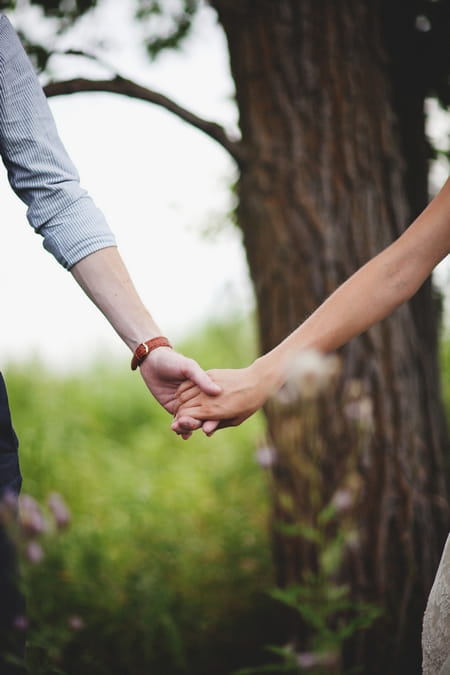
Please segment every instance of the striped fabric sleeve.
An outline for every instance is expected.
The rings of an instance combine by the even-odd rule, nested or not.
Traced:
[[[60,264],[69,269],[85,256],[102,248],[116,245],[115,239],[103,215],[86,191],[80,186],[79,176],[60,139],[47,101],[36,75],[15,31],[6,17],[0,14],[0,153],[7,170],[9,182],[16,193],[27,206],[27,218],[32,226],[44,239],[44,247],[53,254]]]

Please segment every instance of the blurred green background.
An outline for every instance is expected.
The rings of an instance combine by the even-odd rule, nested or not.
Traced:
[[[263,416],[255,415],[239,428],[220,431],[210,439],[198,432],[186,443],[169,430],[170,416],[149,396],[141,378],[130,373],[127,360],[119,364],[99,362],[79,373],[59,375],[33,362],[5,369],[16,430],[20,438],[24,491],[43,503],[50,492],[60,492],[69,506],[73,520],[68,530],[43,542],[47,557],[39,565],[26,564],[24,574],[30,625],[29,662],[32,674],[45,673],[129,675],[224,674],[265,661],[264,645],[276,643],[282,624],[277,604],[267,594],[274,585],[271,562],[269,516],[270,475],[256,463],[256,449],[265,443]],[[177,347],[198,359],[205,368],[248,365],[256,352],[254,327],[251,320],[212,325]],[[450,338],[442,341],[443,374],[450,371]],[[449,377],[443,377],[446,403],[450,407]]]
[[[262,418],[256,415],[240,428],[221,431],[209,439],[199,432],[185,442],[169,430],[170,416],[152,399],[139,375],[132,375],[126,359],[122,364],[99,363],[76,374],[57,375],[35,361],[5,371],[16,430],[20,439],[23,490],[43,503],[50,492],[60,492],[69,506],[73,521],[67,532],[44,543],[47,558],[38,565],[27,565],[25,576],[29,618],[31,622],[29,657],[33,672],[104,673],[158,673],[227,673],[236,667],[255,662],[262,645],[273,638],[277,621],[265,592],[272,584],[268,517],[267,478],[254,456],[265,436]],[[253,326],[249,320],[212,326],[178,347],[200,361],[204,367],[248,365],[255,351]],[[70,629],[74,616],[82,619],[82,630]]]

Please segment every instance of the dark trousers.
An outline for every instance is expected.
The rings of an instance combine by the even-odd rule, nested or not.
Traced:
[[[24,634],[14,628],[16,618],[24,614],[24,601],[18,589],[15,553],[13,547],[8,539],[4,530],[0,524],[0,675],[14,675],[25,672],[20,666],[13,665],[8,657],[12,655],[19,659],[23,657],[24,649]],[[18,495],[21,487],[22,479],[19,466],[18,451],[18,441],[12,425],[5,383],[0,372],[0,499],[8,492]]]

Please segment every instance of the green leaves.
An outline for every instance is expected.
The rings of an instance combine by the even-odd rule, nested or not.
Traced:
[[[50,51],[45,47],[43,45],[30,42],[26,36],[22,31],[18,31],[19,36],[30,58],[34,65],[36,70],[40,72],[44,70],[47,66],[48,61],[51,55],[51,51]]]
[[[167,49],[178,49],[190,33],[195,16],[202,0],[133,0],[130,5],[131,18],[140,24],[143,44],[151,60],[155,59],[161,52]],[[28,5],[40,8],[43,20],[47,19],[53,22],[49,25],[55,37],[67,32],[82,18],[99,5],[98,0],[73,0],[69,2],[62,0],[28,0]],[[48,44],[38,44],[30,36],[29,31],[24,29],[20,33],[20,37],[39,72],[45,70],[55,45],[54,39],[49,38]],[[0,10],[14,11],[16,4],[15,0],[0,0]],[[112,24],[109,31],[109,37],[113,40],[117,27]],[[26,9],[25,2],[22,7]]]
[[[97,0],[73,0],[69,3],[64,0],[30,0],[30,4],[39,6],[46,17],[55,17],[61,19],[68,19],[72,22],[83,15],[97,5]]]
[[[134,17],[142,22],[150,34],[145,40],[146,49],[152,60],[162,51],[166,49],[178,49],[190,32],[194,16],[199,6],[199,0],[176,0],[171,3],[164,3],[160,0],[138,0],[138,6]]]

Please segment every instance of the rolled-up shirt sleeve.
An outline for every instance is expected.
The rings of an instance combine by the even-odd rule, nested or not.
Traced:
[[[59,138],[54,120],[44,93],[37,78],[32,65],[7,17],[0,15],[0,153],[8,173],[8,179],[14,191],[27,206],[27,217],[34,230],[43,236],[45,248],[54,255],[60,264],[69,269],[82,258],[102,248],[116,245],[115,239],[102,213],[95,205],[92,199],[80,185],[78,173]]]

